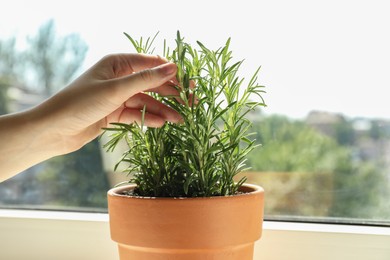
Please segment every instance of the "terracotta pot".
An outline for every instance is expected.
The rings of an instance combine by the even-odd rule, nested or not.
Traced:
[[[134,197],[123,195],[123,191],[135,188],[134,184],[111,189],[108,193],[108,203],[111,234],[111,238],[118,243],[120,260],[234,260],[249,260],[253,259],[254,242],[261,237],[262,229],[264,201],[264,190],[258,186],[245,184],[242,189],[243,194],[234,196],[199,198],[154,198]]]

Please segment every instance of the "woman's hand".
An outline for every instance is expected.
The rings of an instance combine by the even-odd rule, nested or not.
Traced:
[[[4,180],[37,163],[57,155],[68,153],[76,150],[95,138],[102,132],[102,128],[108,126],[110,122],[116,122],[131,123],[135,121],[140,122],[142,115],[141,110],[146,106],[145,125],[153,127],[162,126],[166,121],[177,122],[181,120],[180,115],[175,111],[143,92],[150,91],[165,95],[173,95],[178,94],[171,82],[176,82],[176,65],[157,56],[138,54],[119,54],[115,55],[109,55],[103,58],[68,86],[39,105],[27,111],[0,117],[0,136],[2,140],[0,147],[0,180]]]
[[[107,127],[110,122],[116,122],[131,123],[135,121],[141,122],[142,110],[146,105],[145,126],[158,127],[163,125],[166,121],[177,122],[181,119],[177,112],[149,96],[143,91],[153,91],[164,95],[174,90],[170,81],[175,80],[176,65],[172,63],[167,63],[165,59],[158,56],[135,54],[119,54],[105,57],[66,88],[58,93],[38,107],[40,112],[50,116],[53,129],[63,141],[65,152],[74,151],[100,134],[103,127]]]

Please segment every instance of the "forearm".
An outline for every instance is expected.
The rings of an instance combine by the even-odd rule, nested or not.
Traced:
[[[5,180],[36,164],[52,157],[58,154],[58,149],[55,145],[59,145],[59,140],[55,141],[56,137],[54,133],[50,133],[45,117],[41,116],[33,109],[28,111],[2,116],[0,118],[0,182]]]

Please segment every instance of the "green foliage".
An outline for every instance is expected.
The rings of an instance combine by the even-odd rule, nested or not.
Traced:
[[[43,94],[50,95],[58,90],[58,86],[63,86],[67,84],[79,69],[85,57],[88,48],[84,41],[80,37],[78,34],[69,34],[63,37],[58,37],[56,33],[54,20],[50,20],[40,27],[37,34],[28,38],[29,47],[24,54],[26,61],[34,67],[34,76],[38,86],[43,88]]]
[[[16,80],[18,75],[19,70],[21,66],[20,62],[18,61],[22,59],[21,54],[17,52],[16,45],[16,39],[17,38],[13,37],[12,38],[0,41],[0,77],[4,78],[8,80]]]
[[[17,85],[26,89],[33,90],[34,93],[38,93],[44,96],[49,96],[59,89],[59,87],[64,87],[76,74],[80,68],[85,58],[88,47],[78,34],[68,34],[60,38],[56,33],[54,20],[49,20],[40,27],[36,35],[28,36],[26,48],[22,50],[17,48],[17,41],[16,37],[11,37],[10,39],[0,40],[0,77],[7,79],[10,86]]]
[[[267,171],[290,172],[294,171],[305,172],[333,172],[339,163],[349,161],[350,155],[348,150],[338,145],[336,141],[318,132],[301,121],[293,121],[283,116],[274,115],[265,118],[260,122],[254,124],[254,129],[256,133],[256,139],[263,145],[261,149],[251,154],[249,160],[253,169],[259,171]]]
[[[355,141],[355,132],[353,128],[352,123],[347,121],[343,121],[338,123],[334,126],[335,135],[337,142],[341,145],[347,146],[349,145],[353,145]]]
[[[351,145],[358,142],[350,121],[335,125],[334,136],[327,136],[299,120],[292,120],[286,117],[274,115],[273,116],[263,117],[261,121],[253,123],[253,127],[256,132],[256,139],[262,143],[262,148],[255,151],[248,156],[248,163],[257,174],[247,175],[251,182],[260,183],[269,193],[265,211],[269,215],[325,216],[329,217],[360,218],[376,218],[380,216],[384,218],[389,216],[388,208],[384,208],[388,200],[386,165],[378,157],[370,160],[362,160],[356,156],[356,151],[360,148]],[[349,133],[355,138],[353,143],[351,138],[344,133]],[[363,136],[364,140],[368,137]]]
[[[2,79],[0,76],[0,115],[8,113],[8,90],[9,86],[5,79]]]
[[[14,112],[10,108],[19,107],[18,103],[29,103],[28,96],[21,95],[19,100],[10,100],[8,89],[16,88],[44,98],[68,84],[82,66],[87,49],[86,43],[76,34],[70,34],[60,37],[56,32],[54,21],[50,20],[41,26],[36,34],[28,36],[23,49],[17,47],[17,38],[0,39],[0,114]],[[106,195],[101,192],[110,188],[102,166],[102,162],[97,139],[77,152],[70,154],[56,157],[26,170],[26,174],[21,174],[17,178],[9,180],[0,185],[0,189],[7,195],[0,198],[0,203],[8,203],[62,205],[73,207],[97,207],[106,208]],[[14,185],[22,188],[8,188]]]
[[[164,40],[164,56],[178,66],[177,76],[178,84],[176,88],[179,94],[175,96],[165,97],[154,95],[152,96],[176,110],[183,117],[183,122],[179,124],[167,123],[161,128],[148,128],[135,123],[129,125],[116,123],[113,128],[107,128],[106,131],[112,131],[111,140],[104,146],[109,150],[114,149],[117,143],[124,139],[128,143],[129,149],[124,155],[120,162],[127,162],[131,166],[125,171],[133,176],[129,182],[135,182],[138,187],[137,194],[143,196],[172,197],[189,197],[230,195],[235,194],[240,186],[246,181],[244,177],[236,183],[233,178],[246,168],[245,163],[247,155],[256,147],[254,140],[250,140],[250,131],[251,123],[246,117],[249,112],[257,108],[265,105],[261,95],[264,91],[262,86],[256,84],[259,68],[245,86],[244,79],[237,75],[242,62],[232,62],[232,53],[229,49],[230,45],[230,39],[220,48],[216,50],[209,50],[202,42],[197,42],[197,48],[193,48],[178,32],[176,39],[176,46],[171,52]],[[125,34],[139,53],[152,53],[154,38],[135,40],[127,34]],[[142,113],[147,113],[149,108],[145,107]],[[259,101],[250,100],[256,97]],[[197,87],[191,87],[193,82]]]
[[[45,203],[53,205],[61,205],[71,207],[82,207],[107,208],[106,195],[100,191],[109,189],[107,177],[103,170],[101,155],[99,148],[99,144],[98,140],[94,140],[75,152],[48,160],[46,164],[45,170],[40,173],[37,177],[40,183],[44,188],[45,197],[50,199]]]
[[[12,81],[13,83],[17,78],[17,72],[19,68],[17,60],[20,58],[17,52],[16,47],[16,38],[12,36],[12,38],[0,41],[0,115],[5,114],[9,112],[9,102],[8,91]]]

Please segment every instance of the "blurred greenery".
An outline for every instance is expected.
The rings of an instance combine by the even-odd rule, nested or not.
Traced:
[[[333,136],[329,136],[310,126],[302,120],[292,120],[283,116],[274,115],[267,117],[263,117],[261,121],[254,124],[258,142],[262,144],[261,148],[250,154],[248,162],[253,171],[248,173],[248,180],[262,185],[268,191],[266,207],[266,215],[292,215],[372,219],[377,218],[388,219],[390,215],[390,209],[385,210],[380,205],[387,205],[389,189],[385,166],[381,161],[381,158],[372,158],[368,160],[357,158],[356,151],[360,149],[357,144],[359,140],[356,132],[352,127],[352,122],[334,123]],[[386,139],[385,135],[376,134],[376,139]]]
[[[0,78],[0,115],[5,114],[7,114],[9,110],[8,109],[8,88],[9,88],[8,84],[5,79]]]
[[[290,172],[294,171],[309,172],[317,172],[315,171],[332,172],[340,160],[344,160],[347,156],[347,150],[342,148],[333,140],[329,138],[309,127],[302,121],[293,121],[286,117],[277,115],[264,118],[264,120],[254,125],[254,129],[257,134],[256,139],[262,146],[256,153],[252,153],[249,157],[254,170],[265,171],[277,171]]]
[[[10,86],[10,82],[16,82],[16,78],[17,72],[19,67],[17,61],[18,58],[16,48],[16,38],[12,36],[12,38],[0,41],[0,115],[5,114],[9,112],[9,98],[8,91]]]
[[[389,154],[390,123],[383,120],[369,119],[340,119],[330,123],[325,121],[318,125],[311,123],[306,119],[296,120],[279,115],[266,116],[256,112],[253,127],[257,134],[255,138],[262,146],[251,153],[248,158],[248,164],[252,167],[251,172],[242,173],[248,176],[248,181],[260,184],[266,191],[266,216],[294,216],[352,218],[384,220],[390,219],[389,184]],[[85,207],[106,209],[106,192],[109,186],[106,174],[103,169],[99,142],[95,140],[77,152],[54,158],[32,168],[19,176],[0,184],[0,204],[5,205],[25,204],[32,205],[71,207]],[[78,74],[87,51],[87,46],[78,35],[57,36],[54,21],[48,21],[38,30],[37,34],[28,37],[26,49],[21,50],[16,47],[16,38],[0,39],[0,114],[15,112],[11,109],[17,100],[10,96],[11,90],[20,89],[37,95],[43,98],[58,90]]]
[[[48,200],[47,203],[51,205],[61,205],[69,207],[78,207],[107,208],[106,191],[110,188],[105,174],[103,170],[102,161],[99,147],[101,146],[97,139],[82,147],[83,148],[73,153],[55,158],[48,161],[44,172],[40,173],[37,177],[39,181],[44,188],[45,196]]]
[[[39,90],[47,95],[51,95],[66,84],[75,76],[83,62],[88,48],[85,43],[78,34],[69,34],[63,37],[57,37],[54,20],[50,20],[40,27],[36,35],[27,37],[28,47],[23,54],[30,68],[34,68],[34,80],[36,80],[36,86]]]
[[[16,48],[17,38],[13,38],[0,40],[0,113],[16,112],[9,109],[11,104],[17,109],[31,103],[31,95],[38,97],[42,100],[51,95],[72,80],[77,74],[83,63],[88,47],[78,34],[71,34],[59,37],[56,33],[55,25],[53,20],[49,20],[41,26],[35,35],[27,36],[27,46],[23,49]],[[103,169],[98,140],[95,140],[78,151],[70,154],[53,158],[29,169],[12,179],[0,184],[0,204],[41,205],[49,208],[58,206],[72,208],[82,207],[99,208],[106,209],[106,192],[109,187],[107,177]],[[9,93],[10,88],[18,92],[17,98],[10,98]]]

